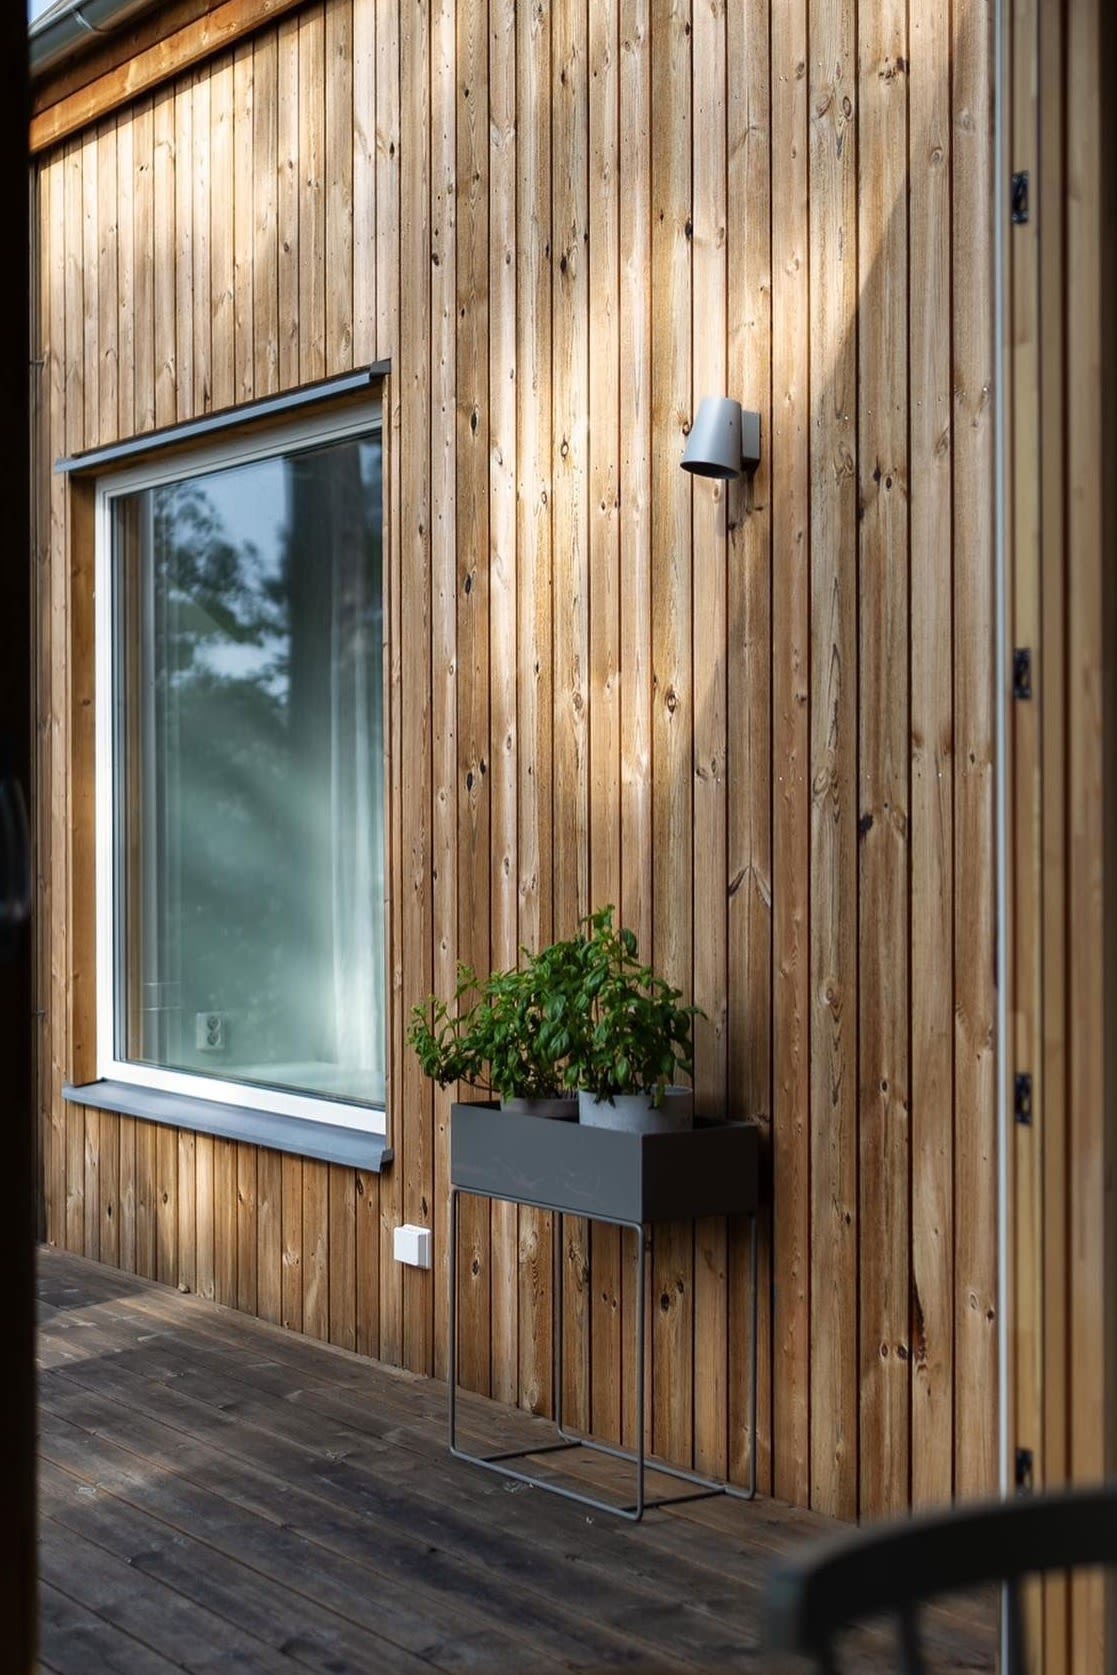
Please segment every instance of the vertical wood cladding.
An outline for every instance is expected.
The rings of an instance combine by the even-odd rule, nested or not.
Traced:
[[[772,1178],[761,1254],[761,1487],[826,1512],[862,1516],[994,1486],[996,1417],[993,807],[992,39],[984,3],[705,0],[325,0],[289,14],[37,158],[42,410],[39,443],[39,1089],[48,1238],[422,1372],[445,1373],[448,1095],[430,1088],[402,1044],[406,1010],[466,958],[482,968],[569,932],[588,909],[614,900],[666,975],[701,1003],[696,1078],[700,1106],[761,1124]],[[74,821],[90,663],[73,636],[90,618],[83,534],[54,458],[385,357],[390,634],[391,1166],[382,1176],[349,1172],[64,1105],[59,1089],[74,1066],[75,880],[89,873]],[[463,1215],[463,1363],[475,1388],[547,1411],[553,1333],[565,1333],[568,1414],[632,1440],[634,1256],[613,1233],[504,1206]],[[746,1472],[748,1228],[708,1222],[658,1229],[652,1258],[654,1446],[712,1471]],[[751,482],[691,480],[678,466],[697,400],[721,392],[762,411],[762,462]],[[434,1269],[403,1270],[392,1260],[391,1227],[406,1219],[434,1227]],[[567,1318],[551,1318],[552,1239],[566,1264]]]

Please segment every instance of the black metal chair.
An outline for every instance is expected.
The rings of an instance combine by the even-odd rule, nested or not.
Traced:
[[[998,1583],[1005,1587],[1008,1670],[1012,1675],[1028,1672],[1020,1584],[1031,1575],[1117,1565],[1117,1485],[1020,1497],[1014,1501],[970,1504],[873,1525],[818,1542],[772,1567],[765,1592],[765,1646],[769,1654],[811,1660],[824,1675],[837,1675],[839,1640],[850,1628],[882,1616],[893,1616],[898,1627],[900,1668],[907,1675],[925,1675],[928,1667],[921,1630],[922,1607],[937,1599]]]

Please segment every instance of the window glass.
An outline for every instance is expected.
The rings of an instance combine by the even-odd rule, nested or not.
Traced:
[[[378,436],[351,437],[110,497],[113,591],[113,1057],[119,1061],[362,1104],[384,1104],[385,1076],[381,456]]]

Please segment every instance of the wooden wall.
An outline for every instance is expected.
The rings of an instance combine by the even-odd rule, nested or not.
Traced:
[[[1112,647],[1117,630],[1117,589],[1112,558],[1117,527],[1117,398],[1113,393],[1114,333],[1111,302],[1117,270],[1115,185],[1109,91],[1117,61],[1114,21],[1096,0],[1065,0],[1060,6],[1015,0],[1011,10],[1013,167],[1030,175],[1032,214],[1010,237],[1011,643],[1032,650],[1033,698],[1013,705],[1012,1049],[1015,1067],[1033,1076],[1033,1121],[1015,1128],[1011,1446],[1031,1452],[1036,1489],[1112,1480],[1117,1467],[1117,1074],[1117,899],[1111,866],[1117,850],[1117,704]],[[1117,1655],[1115,1596],[1096,1575],[1075,1580],[1052,1577],[1029,1603],[1045,1675],[1112,1670]]]
[[[984,0],[779,0],[768,9],[741,0],[332,0],[305,6],[128,102],[124,76],[73,132],[40,93],[38,601],[39,1090],[48,1239],[419,1370],[445,1374],[448,1094],[432,1093],[402,1042],[405,1010],[467,959],[484,968],[569,931],[589,908],[614,901],[661,969],[705,1009],[696,1055],[699,1104],[761,1124],[772,1178],[762,1242],[760,1470],[766,1490],[847,1517],[989,1489],[996,1481],[997,1306],[994,937],[992,35]],[[394,1164],[377,1178],[63,1104],[88,903],[89,546],[53,458],[388,356]],[[655,1448],[738,1478],[747,1467],[747,1228],[711,1222],[657,1229],[652,1262]],[[503,1400],[549,1406],[551,1224],[543,1214],[477,1206],[463,1218],[463,1350],[469,1382]],[[564,1226],[567,1410],[608,1434],[633,1436],[635,1391],[620,1354],[633,1329],[634,1265],[615,1231]],[[763,460],[753,482],[725,490],[678,469],[699,396],[725,391],[762,410]],[[390,1231],[403,1219],[435,1227],[433,1274],[393,1263]]]

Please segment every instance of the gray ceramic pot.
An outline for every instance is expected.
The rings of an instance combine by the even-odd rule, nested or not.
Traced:
[[[668,1087],[664,1093],[662,1105],[655,1107],[649,1094],[615,1095],[611,1103],[607,1098],[598,1100],[592,1092],[581,1090],[578,1096],[579,1122],[585,1125],[635,1132],[660,1133],[693,1128],[693,1090],[686,1087]]]

